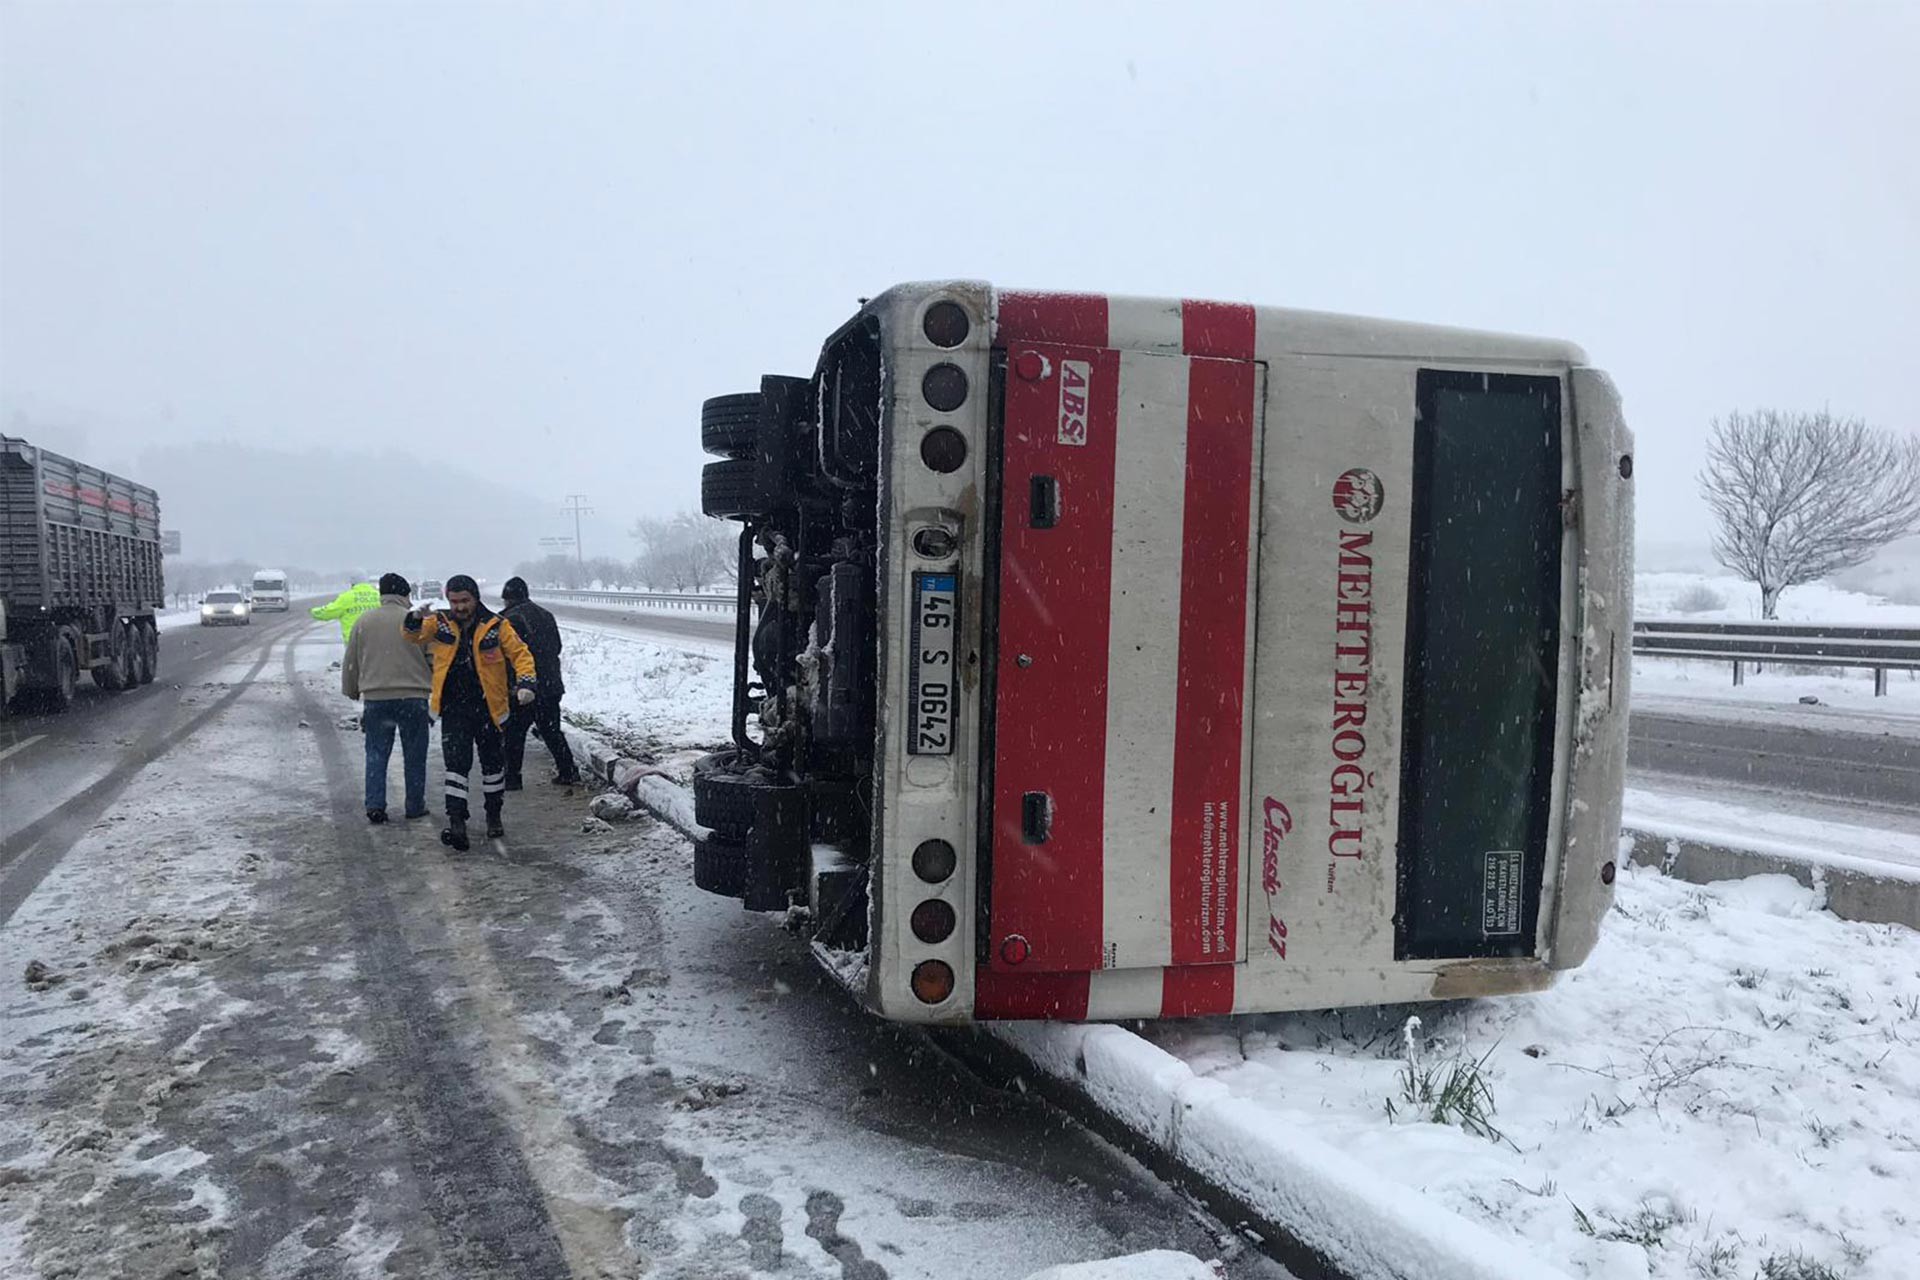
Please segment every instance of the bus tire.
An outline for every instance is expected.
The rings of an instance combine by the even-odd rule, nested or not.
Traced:
[[[747,852],[744,846],[716,836],[693,841],[694,882],[701,890],[739,900],[745,889]]]
[[[702,478],[702,511],[709,517],[744,520],[764,514],[758,478],[758,462],[750,459],[729,459],[706,464]]]
[[[704,402],[702,410],[701,435],[702,447],[708,453],[727,459],[749,459],[756,456],[763,397],[756,392],[725,395],[710,398]]]
[[[733,840],[742,840],[751,827],[754,817],[754,783],[744,775],[730,770],[736,753],[729,751],[706,756],[696,763],[693,778],[695,822]]]

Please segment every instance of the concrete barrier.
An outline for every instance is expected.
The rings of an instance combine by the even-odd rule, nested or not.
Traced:
[[[1920,868],[1833,855],[1783,844],[1742,844],[1711,833],[1679,827],[1648,824],[1643,827],[1626,826],[1621,835],[1632,842],[1631,860],[1638,865],[1660,867],[1667,875],[1695,884],[1766,874],[1785,874],[1810,888],[1824,891],[1826,909],[1842,919],[1874,923],[1897,923],[1920,931]]]

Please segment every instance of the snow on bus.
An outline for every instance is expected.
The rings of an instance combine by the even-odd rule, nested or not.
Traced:
[[[741,605],[730,749],[708,757],[695,775],[697,882],[758,910],[797,910],[822,954],[846,953],[868,1007],[896,1020],[1168,1017],[1536,991],[1587,957],[1611,897],[1625,746],[1630,618],[1631,444],[1612,383],[1569,343],[1237,304],[1013,291],[948,281],[890,289],[826,340],[812,377],[764,377],[757,392],[716,397],[703,407],[703,509],[740,523]]]

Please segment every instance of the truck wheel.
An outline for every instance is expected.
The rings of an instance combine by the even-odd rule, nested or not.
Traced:
[[[747,852],[743,845],[732,843],[717,837],[693,841],[695,885],[708,892],[736,899],[741,897],[745,889]]]
[[[754,815],[754,783],[742,774],[731,771],[737,752],[724,751],[706,756],[696,763],[693,778],[695,822],[731,840],[741,840],[751,827]]]
[[[753,460],[731,459],[705,464],[702,479],[702,509],[704,514],[711,517],[746,520],[764,513],[758,477],[758,462]]]
[[[139,682],[144,685],[152,683],[157,677],[159,665],[159,641],[156,627],[142,624],[136,630],[140,652],[140,663]]]
[[[77,692],[78,662],[71,642],[64,637],[57,641],[57,664],[56,683],[46,691],[46,703],[52,711],[64,711],[71,707]]]
[[[703,449],[710,454],[729,459],[750,459],[756,456],[758,448],[758,429],[763,397],[756,392],[716,396],[705,401],[702,408],[701,439]]]
[[[96,685],[107,691],[116,692],[126,689],[133,683],[133,672],[132,639],[129,628],[123,625],[116,625],[111,632],[109,660],[105,665],[93,667],[92,674]]]

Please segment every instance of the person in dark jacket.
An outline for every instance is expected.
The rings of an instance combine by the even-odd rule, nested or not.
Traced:
[[[561,700],[565,691],[561,675],[562,638],[553,614],[529,600],[528,585],[518,576],[508,579],[502,588],[503,614],[532,653],[539,676],[536,700],[530,705],[515,705],[505,728],[506,789],[522,789],[522,768],[527,735],[530,729],[546,747],[557,769],[551,781],[559,785],[577,785],[581,781],[561,720]]]

